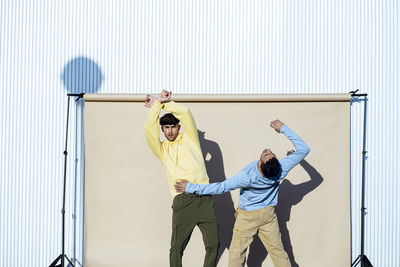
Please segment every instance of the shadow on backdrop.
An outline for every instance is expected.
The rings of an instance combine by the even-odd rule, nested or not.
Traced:
[[[78,57],[69,61],[64,68],[61,78],[69,94],[70,93],[76,94],[83,93],[96,93],[99,89],[103,80],[103,76],[101,70],[97,64],[92,60],[88,58],[84,57]]]
[[[288,255],[291,262],[291,267],[299,267],[298,263],[295,260],[289,232],[287,227],[287,223],[290,219],[290,215],[292,207],[298,204],[303,198],[306,195],[318,187],[323,182],[323,178],[314,167],[311,166],[307,161],[303,160],[300,164],[310,177],[309,181],[296,185],[292,184],[289,180],[285,179],[282,181],[279,187],[278,204],[276,208],[276,212],[280,229],[284,248]],[[268,254],[258,236],[256,235],[252,244],[251,244],[247,263],[248,267],[261,267],[263,262]]]
[[[229,248],[231,242],[233,229],[235,220],[235,208],[230,193],[228,193],[217,195],[212,195],[215,202],[215,210],[219,224],[220,238],[220,246],[217,259],[217,264],[225,250]],[[199,139],[207,172],[210,179],[210,183],[222,182],[226,179],[221,149],[217,143],[213,141],[205,139],[205,132],[200,131],[198,130]]]

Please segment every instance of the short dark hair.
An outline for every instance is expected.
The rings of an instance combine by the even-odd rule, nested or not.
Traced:
[[[168,113],[164,115],[160,118],[160,124],[161,126],[166,125],[174,125],[179,124],[180,120],[175,117],[172,113]]]
[[[268,178],[272,178],[276,177],[280,174],[281,170],[281,166],[277,158],[275,157],[273,157],[266,162],[261,164],[260,168],[264,176]]]

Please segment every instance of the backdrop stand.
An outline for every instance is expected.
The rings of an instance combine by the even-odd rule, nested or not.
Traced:
[[[362,172],[361,205],[361,230],[360,253],[354,261],[351,266],[355,266],[360,263],[362,267],[371,267],[373,266],[367,257],[364,253],[364,246],[365,238],[364,240],[365,224],[365,209],[366,211],[365,202],[365,164],[367,151],[366,150],[366,120],[367,98],[367,94],[357,94],[358,89],[355,91],[350,92],[352,97],[364,97],[364,110],[363,133],[363,139],[362,162]]]
[[[74,264],[72,262],[65,253],[65,211],[66,189],[66,182],[67,160],[67,156],[68,154],[67,149],[68,141],[69,119],[70,97],[73,96],[78,96],[77,100],[78,100],[83,97],[83,93],[79,94],[67,94],[68,98],[67,111],[66,130],[65,149],[63,153],[64,155],[64,170],[63,191],[63,206],[61,210],[62,216],[62,251],[60,255],[48,266],[51,267],[65,267],[65,258],[69,262],[70,266],[74,267]],[[61,261],[60,264],[56,264],[60,261]]]

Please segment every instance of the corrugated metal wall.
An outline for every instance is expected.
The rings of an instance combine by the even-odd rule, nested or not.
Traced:
[[[0,64],[1,114],[0,145],[1,149],[0,218],[0,266],[47,266],[61,251],[61,222],[62,188],[67,92],[134,93],[154,93],[166,88],[178,93],[206,94],[211,93],[344,93],[358,88],[369,94],[367,125],[366,202],[368,214],[366,218],[366,254],[375,266],[400,266],[399,199],[399,110],[398,106],[399,98],[399,4],[397,0],[279,1],[54,1],[20,1],[2,0],[0,4]],[[83,248],[83,176],[82,145],[79,140],[82,136],[81,119],[84,104],[80,103],[72,106],[68,165],[66,249],[68,256],[82,262]],[[363,104],[355,101],[352,105],[352,212],[353,234],[352,255],[354,259],[359,253],[362,124]]]

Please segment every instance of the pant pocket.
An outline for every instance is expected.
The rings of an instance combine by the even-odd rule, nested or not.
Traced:
[[[181,195],[178,195],[174,197],[173,202],[171,208],[175,211],[179,208],[179,204],[181,201],[180,202]]]
[[[215,202],[212,196],[206,196],[207,199],[209,204],[211,207],[215,207]]]

